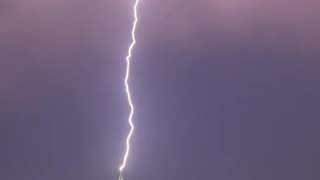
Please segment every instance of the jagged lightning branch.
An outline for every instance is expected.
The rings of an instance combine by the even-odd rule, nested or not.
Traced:
[[[131,62],[132,51],[136,42],[135,34],[138,21],[138,15],[137,10],[140,0],[135,0],[135,3],[133,7],[134,13],[134,20],[132,29],[131,34],[132,41],[128,49],[128,54],[126,58],[126,72],[124,81],[126,94],[127,95],[128,103],[130,107],[130,113],[128,119],[129,124],[130,126],[130,130],[128,135],[126,139],[126,150],[124,156],[123,161],[119,168],[119,172],[120,174],[119,176],[119,180],[123,180],[122,173],[122,172],[126,165],[130,150],[130,140],[134,131],[133,117],[134,113],[134,106],[132,100],[130,89],[128,81],[129,81],[130,72],[130,68]]]

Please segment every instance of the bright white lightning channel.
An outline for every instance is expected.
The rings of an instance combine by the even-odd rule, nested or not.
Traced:
[[[134,13],[134,20],[132,29],[131,34],[132,41],[128,49],[128,54],[126,57],[126,72],[124,81],[126,94],[127,95],[128,103],[130,107],[130,113],[128,118],[128,122],[130,126],[130,130],[128,135],[126,139],[126,150],[124,156],[123,161],[119,168],[120,174],[121,179],[122,179],[121,174],[126,165],[130,150],[130,141],[134,131],[133,117],[134,113],[134,106],[132,100],[131,93],[128,81],[129,81],[130,73],[130,69],[131,61],[132,51],[136,43],[136,41],[135,34],[138,21],[138,15],[137,11],[139,3],[140,0],[135,0],[135,3],[133,7]]]

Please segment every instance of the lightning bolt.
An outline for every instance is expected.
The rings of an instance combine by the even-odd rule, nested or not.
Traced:
[[[130,113],[128,118],[128,122],[130,126],[130,130],[128,135],[126,139],[126,150],[123,159],[122,163],[119,168],[119,172],[120,172],[119,176],[119,180],[123,180],[122,173],[122,172],[126,165],[130,150],[130,141],[134,131],[133,117],[134,113],[134,106],[132,100],[131,93],[129,85],[130,69],[132,53],[132,51],[136,43],[136,39],[135,34],[137,26],[138,20],[138,13],[137,11],[140,0],[135,0],[134,7],[133,5],[134,15],[134,20],[132,29],[131,34],[132,41],[128,49],[128,54],[126,57],[126,72],[124,82],[126,94],[127,96],[128,104],[130,108]]]

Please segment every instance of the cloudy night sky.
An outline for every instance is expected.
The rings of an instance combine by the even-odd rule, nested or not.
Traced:
[[[320,1],[313,0],[141,0],[137,33],[137,45],[134,50],[130,83],[136,110],[134,118],[136,130],[132,140],[132,149],[124,175],[127,180],[320,180],[320,150]],[[127,119],[129,110],[123,84],[125,69],[125,58],[130,39],[133,0],[0,0],[0,179],[7,180],[116,180],[118,171],[125,149],[125,139],[129,129]]]

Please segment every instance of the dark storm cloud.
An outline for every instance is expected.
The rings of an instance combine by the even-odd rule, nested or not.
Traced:
[[[2,11],[0,31],[1,47],[1,81],[2,85],[0,96],[18,102],[15,104],[21,104],[31,102],[36,102],[38,98],[37,94],[45,92],[58,84],[63,87],[70,86],[86,76],[85,71],[102,59],[97,60],[96,56],[102,56],[113,51],[118,52],[123,52],[113,47],[120,41],[124,42],[124,40],[117,40],[125,30],[118,30],[122,25],[116,22],[110,21],[117,16],[118,18],[122,15],[116,12],[121,8],[121,3],[111,3],[106,5],[106,2],[66,1],[42,1],[33,0],[29,1],[16,1],[4,2],[2,7],[6,11]],[[107,61],[118,61],[115,57]]]
[[[118,134],[112,134],[117,130],[116,123],[110,119],[123,119],[116,106],[122,106],[121,76],[123,71],[121,59],[129,38],[127,33],[129,18],[128,6],[125,2],[113,1],[44,1],[33,0],[27,1],[20,1],[1,1],[0,32],[0,97],[1,149],[0,178],[5,179],[60,179],[81,178],[88,179],[103,177],[107,177],[116,170],[117,158],[113,158],[119,151],[115,151],[117,146],[110,147],[113,140],[112,135],[121,137],[122,133]],[[109,152],[113,156],[108,156],[105,152]]]
[[[206,48],[207,44],[203,42],[219,40],[219,37],[208,39],[211,33],[216,33],[221,37],[232,37],[236,39],[243,39],[243,40],[256,38],[256,36],[268,36],[272,34],[283,41],[290,39],[295,42],[291,45],[307,52],[317,52],[320,41],[320,26],[317,22],[320,15],[318,10],[319,2],[310,0],[304,1],[291,1],[285,0],[277,1],[231,0],[210,0],[197,3],[193,1],[146,1],[142,11],[146,12],[145,16],[152,16],[153,19],[149,18],[145,20],[148,24],[147,28],[153,33],[152,37],[162,39],[167,42],[186,48],[191,51],[198,49]],[[216,48],[219,48],[219,44],[215,44]]]

